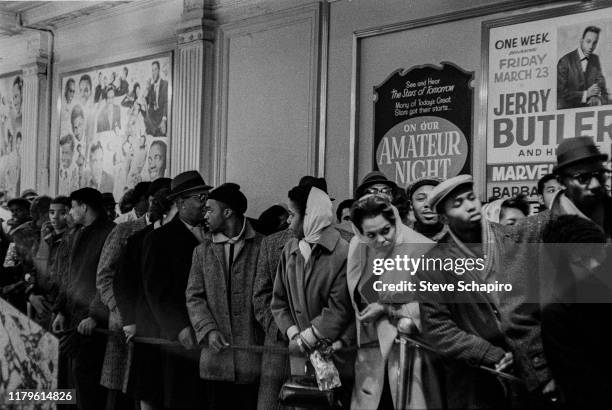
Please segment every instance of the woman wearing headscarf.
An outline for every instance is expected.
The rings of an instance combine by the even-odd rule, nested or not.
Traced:
[[[289,201],[290,227],[297,237],[290,240],[283,249],[274,285],[271,308],[274,319],[281,333],[288,338],[290,351],[296,352],[315,349],[322,345],[331,344],[334,351],[351,344],[354,337],[354,317],[347,289],[346,272],[346,259],[348,251],[348,244],[333,226],[333,214],[331,200],[325,192],[316,187],[304,186],[296,186],[288,192]],[[290,360],[291,374],[295,376],[304,374],[305,357],[291,355]],[[336,364],[340,366],[337,357],[334,357]]]
[[[355,365],[355,381],[350,408],[363,409],[415,409],[440,408],[438,383],[430,357],[418,350],[414,355],[410,386],[400,386],[410,392],[402,403],[398,403],[399,346],[394,342],[398,334],[398,321],[403,318],[410,318],[414,326],[412,331],[416,333],[421,329],[419,307],[414,295],[409,292],[383,292],[375,282],[379,281],[385,284],[398,284],[405,280],[410,281],[413,277],[408,271],[390,270],[378,275],[374,273],[374,260],[402,258],[419,258],[434,246],[435,242],[420,234],[403,224],[398,211],[387,198],[381,195],[365,195],[351,207],[351,217],[356,235],[351,241],[348,256],[347,278],[350,296],[357,317],[357,341],[359,348]],[[373,342],[378,342],[376,346],[366,346]]]

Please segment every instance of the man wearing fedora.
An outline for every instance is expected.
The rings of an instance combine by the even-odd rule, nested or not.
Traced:
[[[397,185],[386,177],[381,171],[371,171],[363,178],[360,184],[356,189],[355,194],[355,200],[369,194],[377,194],[387,196],[392,202],[395,197],[395,192],[397,189]]]
[[[204,239],[204,232],[201,226],[204,219],[204,205],[210,188],[197,171],[187,171],[176,176],[171,182],[171,189],[168,198],[175,202],[178,212],[172,221],[149,233],[145,238],[143,246],[143,283],[145,296],[163,338],[181,343],[181,348],[165,348],[163,355],[164,406],[173,409],[201,408],[205,400],[204,392],[205,386],[199,375],[197,343],[187,310],[185,294],[191,265],[193,251]]]
[[[229,344],[244,345],[255,345],[263,343],[263,334],[254,316],[252,300],[254,282],[260,246],[263,236],[255,231],[244,215],[247,208],[247,200],[237,184],[225,183],[211,191],[206,202],[206,220],[210,233],[193,253],[193,259],[186,292],[187,308],[199,344],[203,346],[200,361],[200,376],[208,381],[208,397],[210,408],[256,409],[260,366],[260,356],[246,351],[235,351],[228,348]]]
[[[504,295],[504,303],[501,309],[505,320],[506,331],[517,352],[517,368],[526,384],[528,394],[526,398],[532,406],[542,407],[559,400],[559,394],[546,359],[541,335],[541,307],[550,300],[556,274],[553,263],[548,259],[548,254],[541,244],[544,232],[551,222],[562,215],[572,214],[591,220],[601,227],[609,241],[612,230],[612,201],[606,192],[605,185],[609,172],[604,165],[608,155],[601,153],[591,137],[577,137],[563,140],[556,149],[557,163],[552,171],[562,186],[561,190],[555,193],[547,209],[535,215],[521,220],[514,225],[506,228],[505,252],[513,257],[507,259],[506,269],[501,272],[502,276],[500,280],[509,280],[513,285],[513,291]]]
[[[565,189],[564,194],[559,194],[552,202],[553,214],[568,213],[574,213],[580,216],[590,219],[603,229],[609,240],[612,234],[612,200],[606,191],[605,186],[611,171],[605,168],[604,163],[608,158],[607,154],[601,153],[591,137],[578,137],[565,140],[556,149],[557,163],[553,171]],[[565,196],[576,208],[570,209],[564,205],[560,195]]]

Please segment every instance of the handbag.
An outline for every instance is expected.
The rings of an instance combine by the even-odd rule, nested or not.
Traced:
[[[279,403],[284,406],[307,408],[314,408],[327,407],[332,408],[335,402],[335,397],[334,390],[327,390],[323,391],[319,390],[318,385],[315,379],[311,377],[297,376],[292,376],[282,385],[279,395]]]

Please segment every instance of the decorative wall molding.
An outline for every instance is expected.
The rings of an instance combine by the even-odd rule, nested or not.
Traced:
[[[23,77],[36,76],[46,76],[48,67],[48,61],[42,58],[37,61],[22,66]]]
[[[221,25],[235,21],[253,18],[258,16],[269,15],[286,10],[294,10],[304,6],[312,5],[318,3],[326,3],[326,0],[219,0],[213,10],[214,15]]]
[[[22,97],[23,99],[22,105],[23,109],[22,130],[21,186],[21,190],[29,188],[38,189],[37,182],[43,182],[36,176],[44,166],[32,166],[32,164],[39,164],[39,157],[38,153],[39,143],[45,144],[47,125],[46,111],[47,103],[47,74],[48,60],[41,58],[34,62],[22,65],[23,85]],[[46,185],[39,183],[38,185]]]
[[[196,27],[191,27],[177,32],[177,42],[178,46],[182,46],[186,44],[191,42],[208,41],[214,41],[215,36],[214,29],[207,29],[201,25]]]
[[[81,2],[48,2],[38,7],[33,8],[22,13],[22,20],[24,25],[43,27],[65,28],[77,25],[87,24],[93,21],[109,18],[165,3],[169,0],[137,0],[135,1],[103,1]]]
[[[278,29],[297,24],[307,21],[311,26],[311,38],[303,40],[310,41],[310,78],[308,124],[307,134],[309,135],[307,155],[308,174],[320,174],[323,165],[319,164],[320,158],[324,158],[324,153],[319,155],[318,149],[324,149],[324,141],[319,141],[319,104],[321,61],[321,3],[311,1],[308,5],[274,12],[242,20],[230,22],[220,26],[218,37],[217,52],[217,73],[215,95],[215,135],[213,150],[214,154],[214,185],[226,181],[228,122],[229,69],[231,65],[229,53],[232,40],[239,37],[248,36],[265,31]]]
[[[205,0],[192,1],[184,0],[184,7],[183,18],[188,20],[182,22],[177,30],[175,59],[174,68],[175,82],[174,89],[172,131],[173,139],[171,145],[171,175],[175,175],[181,172],[195,169],[200,171],[206,180],[210,182],[210,161],[205,160],[211,157],[210,143],[212,130],[210,126],[212,113],[212,100],[215,28],[214,21],[207,19],[193,19],[193,10],[201,10],[211,1]]]

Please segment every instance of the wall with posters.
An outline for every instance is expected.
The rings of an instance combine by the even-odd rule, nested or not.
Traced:
[[[513,21],[494,21],[487,25],[485,33],[487,44],[487,157],[486,178],[488,195],[503,196],[522,194],[533,197],[537,195],[537,180],[545,174],[551,172],[556,161],[555,148],[563,139],[578,136],[592,136],[601,151],[610,155],[612,144],[612,100],[609,94],[612,81],[612,55],[609,51],[612,44],[612,7],[566,15],[552,13],[521,16]]]
[[[182,0],[152,0],[145,5],[136,3],[109,10],[106,14],[81,17],[72,23],[64,24],[57,30],[55,50],[57,63],[54,68],[53,97],[54,104],[49,153],[49,191],[66,193],[75,186],[96,185],[104,191],[111,190],[119,201],[127,182],[132,186],[135,181],[151,179],[151,169],[158,174],[162,170],[167,177],[169,173],[170,127],[173,68],[171,51],[177,46],[176,30],[183,8]],[[76,142],[71,162],[69,140],[61,144],[61,138],[75,134],[71,120],[74,109],[82,95],[79,83],[83,75],[88,75],[91,80],[90,96],[85,104],[85,133],[88,140],[80,154]],[[162,93],[156,104],[150,101],[148,85],[154,77],[152,62],[159,61]],[[114,87],[122,90],[113,97],[112,110],[106,108],[106,100],[95,97],[98,84],[110,84],[114,76]],[[75,98],[67,103],[67,88],[69,79],[75,80]],[[159,127],[163,114],[156,115],[165,109],[167,116],[164,133]],[[96,163],[94,168],[99,176],[91,178],[91,159]],[[140,113],[134,111],[133,99],[139,100]],[[101,151],[103,153],[101,170],[96,164]],[[155,127],[150,125],[152,110],[155,110]],[[134,86],[137,82],[140,87],[136,90],[138,97],[134,96]],[[123,68],[128,68],[127,78],[123,79]],[[119,120],[110,119],[117,111]],[[127,93],[123,93],[125,86],[123,81],[127,82]],[[91,148],[96,149],[92,158]]]
[[[438,66],[445,61],[451,62],[465,70],[474,72],[473,144],[472,170],[478,187],[484,190],[485,172],[485,147],[484,130],[479,130],[479,124],[482,119],[480,102],[482,42],[482,22],[489,19],[523,14],[529,11],[555,7],[555,3],[529,7],[541,2],[470,1],[464,0],[450,2],[438,0],[410,2],[389,0],[382,2],[355,0],[335,2],[330,5],[330,33],[327,99],[327,129],[326,174],[331,191],[339,198],[349,197],[355,185],[373,166],[373,88],[381,83],[396,69],[429,64]]]
[[[23,114],[22,110],[23,94],[23,78],[21,72],[0,76],[0,192],[5,193],[7,197],[12,198],[20,194],[22,145],[23,139],[22,126]]]
[[[158,55],[63,74],[62,79],[63,94],[60,106],[60,131],[53,149],[59,150],[58,183],[58,193],[64,196],[81,187],[92,187],[104,192],[112,192],[117,200],[127,191],[141,181],[149,181],[168,175],[168,147],[170,139],[170,127],[172,71],[172,60],[170,52]]]

